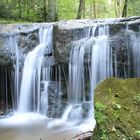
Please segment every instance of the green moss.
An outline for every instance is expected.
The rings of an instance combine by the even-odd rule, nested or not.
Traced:
[[[95,91],[95,117],[97,122],[97,126],[95,130],[94,135],[93,137],[97,137],[101,139],[108,140],[119,140],[123,139],[127,140],[136,139],[140,139],[140,136],[135,132],[139,132],[140,128],[140,99],[140,79],[135,78],[131,79],[124,80],[115,78],[110,78],[100,83],[97,87]]]

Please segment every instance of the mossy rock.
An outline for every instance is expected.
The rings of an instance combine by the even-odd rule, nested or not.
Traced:
[[[94,131],[93,139],[96,140],[101,140],[99,139],[106,140],[140,140],[140,79],[136,78],[129,79],[125,80],[114,78],[110,78],[100,83],[95,90],[95,116],[97,123],[96,128]]]

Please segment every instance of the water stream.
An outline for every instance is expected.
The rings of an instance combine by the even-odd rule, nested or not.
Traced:
[[[39,112],[40,112],[40,94],[41,76],[41,66],[43,59],[46,47],[48,48],[52,47],[52,41],[50,35],[51,37],[53,27],[51,25],[51,27],[47,29],[42,29],[42,27],[39,31],[39,37],[40,43],[33,51],[29,52],[27,56],[26,57],[24,64],[22,80],[21,85],[20,96],[18,108],[18,112],[23,113],[30,112],[32,108],[35,101],[34,99],[32,104],[31,98],[32,100],[32,95],[36,95],[37,97],[37,103],[36,111]],[[37,93],[32,93],[36,91],[35,90],[35,89],[37,85]],[[33,83],[35,82],[35,78],[37,78],[37,84]],[[45,89],[46,91],[48,90],[46,89]]]
[[[13,140],[22,140],[26,138],[36,139],[45,138],[49,137],[49,139],[62,139],[62,137],[66,139],[70,139],[74,135],[81,132],[85,132],[89,130],[93,130],[96,124],[94,117],[94,90],[97,84],[103,80],[114,76],[118,76],[118,57],[116,51],[114,54],[113,50],[115,50],[112,46],[110,39],[109,32],[109,25],[103,25],[98,27],[96,26],[89,28],[86,32],[86,37],[79,40],[73,41],[71,43],[71,48],[70,52],[69,61],[66,69],[62,64],[58,64],[53,66],[44,66],[42,62],[47,61],[46,52],[53,51],[53,26],[49,26],[45,28],[40,28],[38,33],[39,37],[39,44],[31,51],[26,55],[23,67],[21,71],[20,60],[20,53],[17,42],[16,38],[9,38],[7,42],[6,41],[7,46],[14,47],[15,53],[14,67],[13,78],[15,88],[14,92],[14,96],[12,97],[12,101],[14,108],[12,117],[0,120],[0,134],[5,140],[7,136],[11,136],[10,139]],[[127,52],[129,57],[126,58],[130,64],[132,63],[129,58],[131,56],[133,60],[133,69],[134,67],[133,76],[140,77],[139,69],[140,67],[139,63],[140,59],[139,50],[139,33],[131,32],[127,30],[125,30],[129,33],[125,36],[130,39],[127,43]],[[33,136],[39,128],[41,131],[36,138]],[[8,107],[8,92],[6,92],[6,100],[5,98],[7,109]],[[8,129],[10,133],[2,134],[6,129]],[[128,54],[130,50],[132,50],[132,54]],[[123,70],[125,74],[126,73],[125,66]],[[6,84],[8,80],[6,73]],[[25,128],[29,129],[28,133]],[[27,137],[24,137],[24,134],[27,135]],[[16,132],[20,132],[17,135]],[[33,134],[31,136],[29,132]],[[16,136],[14,137],[12,133]]]

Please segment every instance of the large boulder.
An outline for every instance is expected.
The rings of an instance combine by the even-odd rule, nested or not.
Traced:
[[[53,23],[41,23],[21,24],[9,24],[3,25],[5,24],[0,24],[0,44],[1,42],[0,49],[1,52],[0,57],[0,65],[6,64],[6,65],[10,64],[13,60],[12,58],[11,60],[11,55],[15,56],[16,55],[12,53],[8,50],[10,49],[5,49],[3,44],[4,44],[3,40],[16,35],[18,46],[21,50],[21,54],[25,55],[37,45],[39,44],[38,31],[39,27],[47,27],[48,25],[52,25],[54,26],[53,37],[54,37],[53,44],[53,49],[54,49],[52,53],[54,56],[56,63],[59,62],[65,62],[67,63],[71,46],[71,42],[79,40],[85,38],[89,38],[93,33],[94,27],[96,27],[95,36],[98,35],[99,26],[100,27],[108,25],[109,29],[109,35],[111,36],[110,40],[113,40],[112,46],[114,47],[114,44],[116,44],[116,40],[124,40],[121,44],[125,44],[125,40],[122,37],[124,34],[125,29],[129,27],[129,29],[133,30],[138,32],[139,30],[140,21],[140,17],[131,17],[129,18],[109,19],[88,20],[79,20],[61,21]],[[122,62],[119,62],[119,67],[121,64],[121,67],[125,67],[124,65],[122,66]],[[125,48],[120,45],[119,48]],[[121,51],[117,52],[118,53]]]
[[[95,116],[97,123],[96,129],[95,129],[93,137],[94,140],[100,140],[98,139],[109,140],[139,140],[140,138],[140,87],[140,79],[138,78],[129,79],[125,80],[114,78],[110,78],[100,83],[97,87],[95,91]]]

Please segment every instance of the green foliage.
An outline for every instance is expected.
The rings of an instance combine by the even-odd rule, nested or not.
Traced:
[[[22,0],[1,0],[0,3],[0,19],[3,19],[8,20],[8,24],[9,22],[9,20],[17,20],[34,22],[38,21],[37,22],[47,21],[48,13],[48,0]],[[121,0],[119,1],[120,5],[119,4],[116,9],[116,3],[115,5],[116,0],[85,0],[85,6],[82,17],[87,18],[108,18],[121,17],[123,10],[125,0]],[[76,19],[79,5],[79,0],[56,0],[57,14],[58,20],[72,19]],[[138,0],[128,0],[127,16],[138,15],[140,15],[140,1]],[[120,13],[115,13],[118,12]]]
[[[58,3],[58,16],[59,20],[66,19],[75,19],[77,14],[78,5],[78,1],[76,0],[59,0]]]
[[[106,109],[106,105],[101,104],[103,103],[97,102],[96,101],[95,106],[96,110],[98,111],[102,111]]]
[[[102,112],[102,111],[106,109],[106,105],[101,104],[103,103],[97,102],[95,104],[95,108],[96,112],[95,110],[95,116],[97,123],[101,123],[105,122],[106,117],[105,116]]]
[[[112,90],[113,89],[109,88],[109,94],[112,95]]]
[[[140,102],[140,94],[136,95],[138,96],[134,96],[134,100]]]
[[[9,10],[8,8],[6,4],[7,3],[1,2],[0,3],[0,18],[8,19],[12,17],[11,12],[10,8]]]
[[[101,140],[106,140],[107,138],[107,129],[105,127],[106,119],[107,119],[104,113],[103,112],[107,107],[107,106],[102,104],[102,103],[97,101],[95,104],[95,118],[97,123],[97,127],[101,128],[100,129],[100,133],[99,136]]]
[[[140,14],[140,7],[139,9],[140,5],[140,1],[138,0],[129,0],[128,5],[128,14],[131,16],[139,16]]]
[[[97,111],[95,114],[95,118],[98,124],[99,123],[104,123],[106,118],[101,112]]]
[[[139,137],[140,135],[140,130],[138,130],[136,131],[135,132]]]

